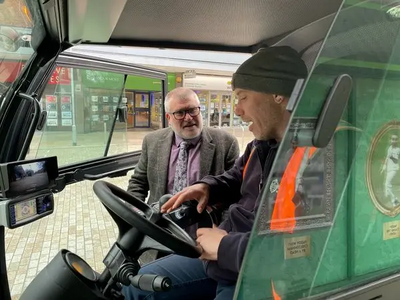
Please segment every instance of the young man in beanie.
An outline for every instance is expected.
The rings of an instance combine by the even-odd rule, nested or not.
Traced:
[[[167,292],[146,292],[130,287],[125,287],[123,292],[127,300],[140,299],[192,299],[207,299],[224,300],[233,299],[236,282],[255,217],[261,190],[270,172],[279,144],[282,139],[289,122],[290,114],[286,109],[287,103],[295,84],[298,79],[307,77],[307,69],[299,54],[290,47],[272,47],[260,50],[238,68],[232,79],[232,87],[239,100],[235,108],[235,114],[241,117],[243,121],[251,123],[249,130],[255,135],[255,140],[248,145],[244,154],[236,162],[233,168],[218,176],[207,176],[195,184],[184,189],[169,200],[162,208],[163,212],[177,208],[185,201],[196,199],[198,203],[198,212],[202,211],[207,205],[220,203],[230,205],[227,219],[217,228],[203,228],[197,230],[197,241],[203,250],[200,260],[174,255],[155,261],[143,267],[139,273],[167,276],[172,280],[173,288]]]

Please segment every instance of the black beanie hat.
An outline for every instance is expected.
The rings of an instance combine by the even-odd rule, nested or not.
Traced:
[[[290,96],[297,80],[303,78],[307,78],[307,68],[299,53],[292,48],[287,46],[262,48],[258,52],[244,62],[242,64],[233,75],[232,80],[232,90],[239,88],[269,94],[275,94],[285,96]]]

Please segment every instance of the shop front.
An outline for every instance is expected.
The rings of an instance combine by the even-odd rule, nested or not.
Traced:
[[[234,105],[238,102],[231,88],[231,78],[229,77],[215,76],[197,75],[193,78],[183,78],[183,86],[194,90],[198,95],[200,102],[204,125],[214,127],[234,127],[240,125],[240,118],[234,115]]]
[[[77,69],[74,82],[75,86],[76,114],[81,117],[85,133],[101,131],[111,127],[119,104],[120,98],[123,97],[124,82],[124,78],[123,74],[82,69]],[[117,130],[126,128],[126,126],[122,123],[117,122],[115,125]],[[121,105],[125,103],[124,98],[122,98]],[[79,114],[83,111],[83,115]]]
[[[127,123],[122,124],[118,122],[114,125],[123,129],[158,129],[163,127],[162,123],[164,111],[160,80],[137,76],[128,76],[124,85],[125,77],[121,74],[81,69],[72,69],[58,66],[53,73],[43,94],[41,101],[42,108],[48,112],[46,124],[48,131],[70,131],[72,126],[76,126],[77,133],[85,133],[99,131],[103,131],[105,127],[111,128],[118,105],[119,100],[122,96],[121,105],[127,105]],[[201,105],[201,110],[205,126],[220,127],[233,127],[241,125],[240,118],[234,115],[234,106],[237,100],[231,89],[231,77],[198,75],[194,78],[184,78],[182,83],[178,80],[182,86],[192,89],[198,94]],[[11,81],[22,69],[23,63],[15,61],[2,64],[3,71],[1,75],[3,89],[5,90]],[[177,86],[177,77],[175,73],[168,73],[168,92]]]
[[[49,131],[71,130],[72,120],[72,101],[75,106],[75,122],[78,133],[85,133],[103,131],[111,128],[118,105],[127,106],[127,123],[115,122],[115,130],[138,129],[148,128],[157,129],[162,128],[163,103],[160,80],[137,76],[129,76],[125,79],[122,74],[81,69],[74,69],[73,80],[71,80],[71,69],[58,67],[45,90],[42,102],[48,113],[47,126]],[[168,74],[169,89],[173,89],[175,85],[175,74]],[[75,90],[71,96],[71,89]]]
[[[128,111],[128,129],[139,128],[145,128],[158,129],[162,128],[163,112],[164,112],[163,105],[163,100],[161,90],[161,81],[156,79],[147,78],[138,76],[128,76],[125,88],[125,94]],[[168,92],[176,87],[176,75],[171,72],[168,76]]]

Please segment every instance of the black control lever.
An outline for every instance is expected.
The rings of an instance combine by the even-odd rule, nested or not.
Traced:
[[[205,210],[200,214],[198,213],[197,208],[198,203],[195,199],[182,204],[180,207],[172,211],[168,214],[171,219],[179,226],[184,229],[194,224],[198,224],[199,228],[203,227],[212,228],[213,226],[213,220],[209,213]]]
[[[130,274],[129,279],[132,285],[137,288],[146,291],[154,292],[153,291],[159,292],[171,290],[172,284],[171,279],[168,277],[156,275],[148,274],[140,274],[135,276],[131,275]]]
[[[158,211],[161,211],[161,207],[173,196],[169,194],[166,194],[162,196],[159,200],[154,207],[158,209]]]
[[[172,220],[175,223],[179,226],[184,229],[194,224],[198,224],[200,228],[201,227],[205,227],[212,228],[213,224],[213,219],[205,209],[201,214],[198,213],[197,208],[198,203],[195,199],[190,201],[184,202],[181,206],[167,214]],[[166,194],[161,197],[159,201],[152,204],[152,207],[155,211],[160,212],[161,208],[173,195]]]

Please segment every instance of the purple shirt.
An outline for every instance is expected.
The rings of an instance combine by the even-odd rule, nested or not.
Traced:
[[[188,150],[188,158],[187,179],[188,186],[192,184],[200,179],[200,149],[202,141],[201,139],[201,135],[193,139],[189,139],[185,140],[191,145]],[[174,181],[177,162],[178,162],[179,150],[179,146],[183,139],[174,133],[174,140],[172,144],[170,155],[168,174],[168,178],[167,193],[173,194]]]

